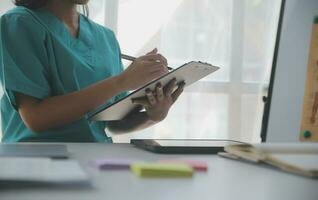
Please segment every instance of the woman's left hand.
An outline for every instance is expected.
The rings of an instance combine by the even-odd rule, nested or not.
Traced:
[[[172,79],[164,88],[161,83],[158,83],[154,91],[152,91],[149,89],[146,90],[146,96],[144,97],[136,98],[132,100],[133,103],[137,105],[142,105],[146,110],[147,116],[148,114],[149,119],[155,122],[159,122],[166,118],[170,108],[173,104],[178,98],[183,91],[183,89],[185,84],[186,83],[182,82],[178,84],[177,83],[176,79]]]

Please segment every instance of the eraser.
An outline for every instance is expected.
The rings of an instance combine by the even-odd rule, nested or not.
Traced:
[[[99,169],[114,169],[112,170],[119,169],[129,169],[131,164],[134,162],[134,161],[126,159],[97,159],[89,162],[91,163],[90,164],[95,167]]]
[[[181,163],[186,164],[192,167],[194,170],[199,171],[206,171],[208,170],[208,166],[206,162],[197,160],[161,160],[158,162],[163,163]]]

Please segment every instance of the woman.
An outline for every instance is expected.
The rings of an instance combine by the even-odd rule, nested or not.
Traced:
[[[147,90],[145,98],[139,98],[134,101],[137,109],[120,121],[104,122],[89,121],[87,116],[89,112],[96,110],[99,106],[110,103],[126,94],[127,91],[136,89],[153,79],[167,73],[167,60],[155,50],[137,59],[123,72],[119,45],[112,31],[96,24],[77,12],[77,5],[86,5],[89,0],[16,0],[15,4],[19,6],[1,16],[0,39],[1,82],[5,93],[1,100],[3,142],[36,141],[63,142],[112,142],[104,131],[106,127],[113,132],[128,132],[148,127],[162,121],[166,116],[171,106],[183,91],[183,84],[177,85],[174,79],[165,88],[159,83],[154,91]],[[145,108],[145,112],[140,111],[141,106]]]

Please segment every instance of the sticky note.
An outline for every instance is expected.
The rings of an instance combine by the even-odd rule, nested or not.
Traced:
[[[208,170],[208,166],[206,162],[197,160],[161,160],[158,162],[163,163],[181,163],[186,164],[193,168],[194,170],[199,171],[206,171]]]
[[[177,163],[139,163],[135,164],[131,164],[131,171],[137,175],[143,177],[192,177],[193,173],[193,169],[189,166],[185,164]]]
[[[95,159],[97,160],[90,161],[90,164],[95,167],[101,169],[105,170],[106,169],[111,169],[115,170],[116,169],[129,169],[131,164],[133,161],[132,160],[124,159]]]

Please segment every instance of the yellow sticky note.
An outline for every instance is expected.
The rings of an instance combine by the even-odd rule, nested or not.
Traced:
[[[185,164],[173,163],[138,163],[136,164],[132,164],[131,167],[131,171],[137,175],[143,177],[192,177],[193,173],[193,168]]]

